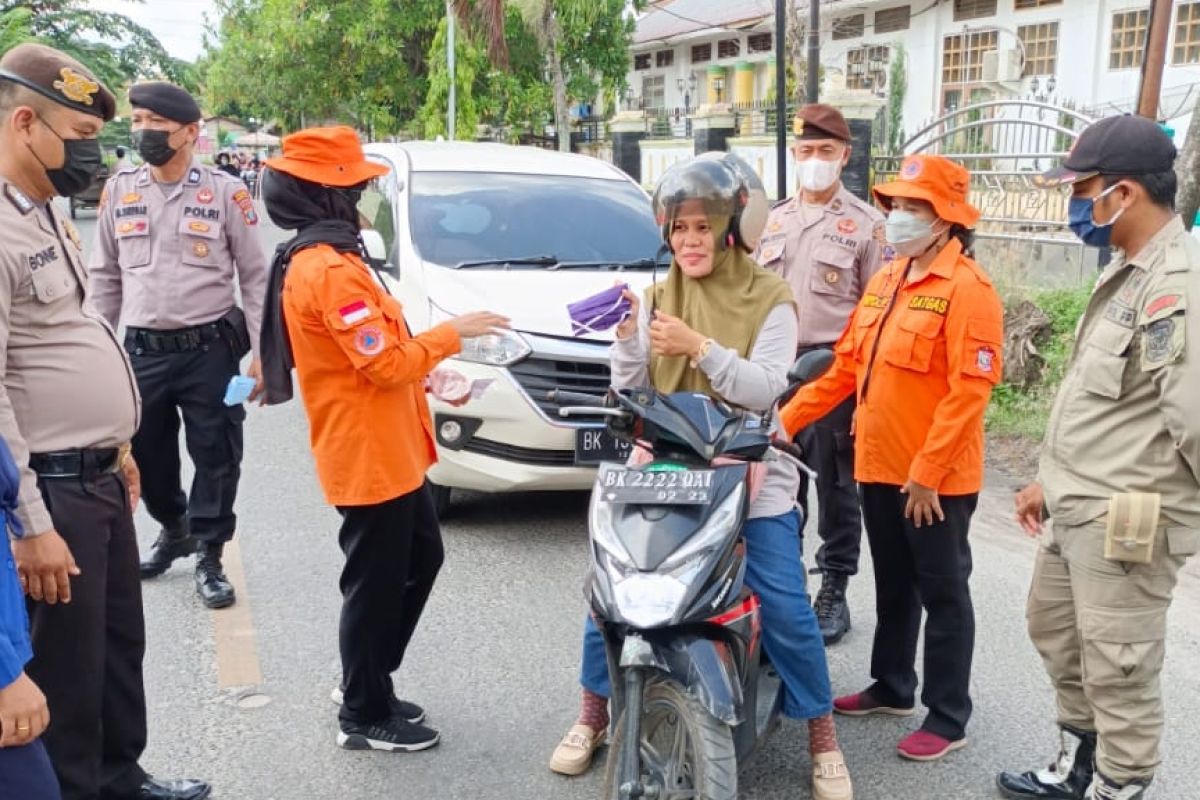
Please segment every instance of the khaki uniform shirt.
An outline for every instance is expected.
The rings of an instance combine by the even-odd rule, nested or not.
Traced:
[[[77,230],[50,205],[38,205],[14,186],[0,178],[0,346],[3,389],[0,393],[0,435],[6,440],[21,471],[18,513],[27,535],[42,534],[54,527],[28,464],[30,454],[69,449],[118,446],[130,441],[139,423],[140,401],[132,369],[112,328],[88,301],[86,272]]]
[[[787,280],[796,297],[800,347],[833,343],[840,337],[869,280],[883,266],[883,216],[880,212],[852,194],[842,186],[816,221],[806,225],[800,194],[778,205],[770,213],[765,231],[756,252],[758,262]]]
[[[1080,526],[1105,515],[1113,493],[1137,492],[1162,493],[1161,513],[1169,523],[1200,530],[1200,245],[1187,234],[1180,219],[1174,218],[1133,259],[1116,258],[1102,274],[1078,328],[1074,352],[1052,410],[1041,457],[1039,477],[1045,491],[1048,511],[1057,522],[1069,526]]]
[[[179,185],[162,187],[153,180],[148,165],[115,174],[109,181],[102,198],[94,246],[90,255],[92,294],[97,308],[115,329],[119,320],[128,326],[160,330],[187,328],[214,322],[235,305],[235,271],[255,356],[259,351],[259,335],[268,274],[266,258],[259,237],[255,205],[244,183],[224,172],[195,162]]]

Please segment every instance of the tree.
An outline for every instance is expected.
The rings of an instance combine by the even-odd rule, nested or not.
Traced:
[[[906,49],[900,41],[893,44],[892,60],[889,67],[887,116],[888,120],[887,134],[888,138],[887,149],[888,154],[899,154],[904,144],[903,115],[903,105],[907,90],[907,78]]]
[[[1182,149],[1176,162],[1176,171],[1178,178],[1177,207],[1181,214],[1184,223],[1191,231],[1200,207],[1200,100],[1197,100],[1192,112],[1189,126]]]
[[[102,82],[115,89],[137,78],[162,78],[179,83],[193,91],[197,89],[196,76],[186,63],[170,56],[152,33],[126,15],[94,10],[83,0],[8,0],[0,3],[0,34],[6,49],[22,41],[31,40],[41,41],[71,55],[89,67]]]
[[[785,67],[790,75],[794,100],[798,106],[806,102],[805,85],[805,78],[807,70],[807,24],[801,17],[798,3],[794,1],[786,2],[786,35],[785,46],[787,63]]]
[[[456,137],[466,139],[473,138],[480,116],[474,93],[476,75],[487,68],[487,55],[474,44],[468,30],[455,37],[455,63],[456,109],[455,115]],[[450,83],[451,79],[446,58],[448,30],[447,19],[443,17],[431,45],[428,60],[430,67],[428,92],[418,117],[423,137],[430,138],[447,134],[447,123]]]

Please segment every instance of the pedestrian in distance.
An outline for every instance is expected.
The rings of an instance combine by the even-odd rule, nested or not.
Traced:
[[[309,421],[311,445],[324,495],[343,517],[338,537],[345,559],[340,582],[343,599],[339,630],[343,680],[332,696],[340,705],[337,744],[351,750],[419,751],[439,744],[439,733],[422,724],[426,712],[419,706],[396,696],[391,676],[401,665],[443,561],[442,540],[426,472],[436,459],[435,439],[424,388],[428,375],[439,362],[460,352],[463,339],[485,335],[509,325],[508,319],[489,312],[466,313],[415,336],[410,333],[402,308],[367,266],[360,233],[359,198],[369,181],[386,173],[388,168],[366,159],[354,129],[344,126],[305,129],[284,138],[282,156],[268,160],[263,189],[267,212],[277,225],[296,234],[278,248],[272,265],[264,331],[264,359],[268,404],[284,402],[292,396],[290,369],[294,364]]]
[[[969,584],[972,562],[968,534],[983,478],[983,417],[993,387],[1001,377],[1002,304],[986,273],[968,256],[972,229],[981,213],[968,202],[968,170],[940,156],[915,155],[903,160],[896,180],[874,187],[875,198],[888,212],[885,237],[898,256],[873,277],[836,346],[833,366],[821,379],[801,389],[786,405],[781,416],[788,432],[804,427],[850,397],[858,399],[855,419],[856,473],[875,574],[877,622],[870,669],[874,682],[864,691],[836,699],[834,709],[843,715],[913,714],[918,681],[914,666],[923,611],[926,615],[923,700],[929,711],[919,730],[899,742],[899,756],[918,761],[936,760],[967,743],[966,728],[972,709],[969,686],[976,628]]]
[[[1028,631],[1055,689],[1060,749],[1049,769],[1002,773],[997,780],[1005,797],[1065,800],[1145,800],[1159,765],[1164,716],[1161,682],[1168,611],[1180,570],[1200,546],[1200,415],[1195,407],[1200,378],[1200,244],[1189,236],[1174,206],[1177,185],[1174,143],[1153,120],[1119,115],[1096,122],[1082,133],[1061,168],[1049,171],[1041,182],[1048,187],[1071,186],[1068,225],[1087,246],[1116,248],[1116,256],[1099,277],[1076,333],[1075,347],[1049,419],[1036,480],[1016,496],[1017,519],[1028,534],[1041,537],[1027,607]]]

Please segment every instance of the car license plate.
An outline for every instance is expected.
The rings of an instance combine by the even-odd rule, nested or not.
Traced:
[[[608,502],[645,505],[700,505],[709,503],[714,482],[715,470],[708,469],[692,470],[654,470],[652,465],[650,469],[605,469],[598,478],[599,489]]]
[[[598,465],[602,462],[625,462],[628,458],[632,448],[631,444],[618,439],[604,429],[578,429],[576,433],[575,464],[582,466]]]

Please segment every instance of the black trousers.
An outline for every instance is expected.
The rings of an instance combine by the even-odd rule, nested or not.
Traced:
[[[349,723],[376,723],[388,718],[393,687],[390,675],[400,667],[444,559],[442,540],[431,492],[427,485],[410,493],[376,505],[337,507],[343,518],[338,541],[346,559],[340,580],[343,602],[340,619],[339,640],[343,671],[344,701],[339,719]]]
[[[968,536],[970,520],[977,504],[978,494],[938,497],[946,519],[917,529],[903,514],[907,498],[896,485],[865,484],[861,486],[863,512],[874,564],[877,618],[870,673],[875,682],[868,690],[872,697],[888,706],[913,707],[917,678],[914,667],[923,609],[927,616],[925,627],[924,682],[921,700],[929,709],[923,728],[950,740],[962,739],[972,710],[969,687],[975,637],[975,620],[969,585],[972,559]]]
[[[125,481],[111,473],[86,482],[78,479],[44,479],[39,484],[55,527],[71,551],[82,573],[72,579],[72,601],[68,604],[29,603],[34,657],[26,670],[46,695],[52,722],[43,739],[60,782],[64,800],[102,800],[135,798],[145,774],[137,764],[146,744],[146,712],[142,672],[145,638],[137,544]]]
[[[818,534],[822,542],[816,557],[818,567],[823,571],[853,575],[857,573],[860,554],[862,525],[857,487],[854,478],[854,444],[850,432],[857,401],[852,396],[821,419],[798,432],[794,441],[805,451],[807,463],[817,472]],[[798,497],[806,522],[809,518],[808,507],[809,477],[802,473]]]
[[[187,516],[192,534],[203,542],[224,543],[232,539],[236,524],[234,509],[241,469],[245,407],[226,407],[222,401],[230,378],[239,372],[239,365],[228,344],[218,338],[199,349],[181,353],[140,353],[129,335],[125,340],[142,398],[142,424],[133,439],[133,454],[141,470],[142,496],[149,514],[162,525],[173,525]],[[181,413],[187,448],[195,469],[190,495],[182,490],[179,435]]]

